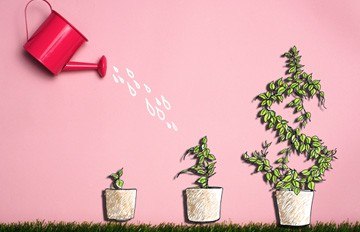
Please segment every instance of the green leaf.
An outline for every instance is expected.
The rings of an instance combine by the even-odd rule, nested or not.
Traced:
[[[263,93],[259,95],[259,98],[263,100],[267,99],[267,96]]]
[[[250,157],[248,160],[253,163],[255,163],[257,160],[257,158],[255,157]]]
[[[271,90],[274,90],[275,89],[275,85],[274,82],[271,82],[269,86]]]
[[[298,188],[294,188],[294,190],[293,190],[296,195],[298,195],[300,192],[300,188],[296,187]]]
[[[201,184],[205,184],[207,180],[207,177],[203,176],[204,177],[199,177],[201,178],[197,179],[196,183],[197,182]]]
[[[275,187],[278,189],[282,187],[283,186],[283,182],[279,181],[276,185]]]
[[[267,172],[265,176],[268,181],[270,181],[272,177],[272,175],[269,171],[268,174]]]
[[[207,136],[204,136],[201,140],[202,143],[207,143]]]
[[[198,161],[198,164],[201,165],[204,163],[205,157],[203,156],[201,156]]]
[[[307,170],[304,170],[300,173],[303,174],[305,176],[309,176],[310,175],[310,171],[306,169]]]
[[[263,116],[267,113],[267,110],[266,109],[262,109],[260,112],[260,115]]]
[[[277,178],[274,174],[272,177],[272,182],[274,182],[275,183],[277,179]]]
[[[120,179],[116,180],[115,184],[117,188],[121,189],[123,187],[124,181]]]
[[[207,158],[212,161],[217,159],[215,157],[213,154],[209,154]]]
[[[281,176],[280,175],[280,171],[278,169],[274,169],[274,175],[277,177]]]
[[[205,170],[200,169],[196,170],[197,174],[202,175],[203,175],[207,172],[203,171]]]
[[[300,183],[298,181],[294,180],[292,181],[292,185],[298,188],[300,187]]]
[[[269,108],[272,104],[272,101],[270,100],[266,100],[266,103]]]
[[[300,137],[300,141],[305,142],[306,136],[303,134],[301,134]]]
[[[265,158],[264,163],[266,166],[270,166],[270,161],[266,159]]]
[[[194,153],[198,153],[199,151],[199,146],[195,146],[193,150],[194,150]]]
[[[300,147],[300,152],[304,152],[306,148],[305,145],[306,144],[301,144]]]
[[[285,176],[285,178],[283,180],[283,182],[288,182],[292,180],[292,176],[290,175],[289,175]]]
[[[266,114],[265,114],[264,118],[264,122],[267,122],[270,117],[270,114],[268,113]]]
[[[307,185],[310,190],[314,190],[315,186],[315,183],[311,181],[311,183],[310,181]]]
[[[123,174],[123,168],[121,168],[121,169],[117,171],[118,176],[121,177]]]
[[[117,173],[112,173],[110,176],[115,179],[118,179],[119,177]]]
[[[319,142],[314,142],[312,143],[313,147],[320,147],[321,145],[321,143]]]
[[[291,183],[287,183],[282,187],[286,189],[291,189]]]
[[[281,95],[282,94],[283,94],[286,89],[285,87],[280,87],[277,92],[277,94]]]
[[[295,73],[296,69],[295,65],[294,67],[292,67],[287,71],[290,73]]]

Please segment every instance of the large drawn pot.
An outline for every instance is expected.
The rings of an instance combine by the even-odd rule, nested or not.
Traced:
[[[313,191],[308,191],[306,190],[302,191],[297,195],[292,191],[284,190],[280,190],[275,192],[276,199],[278,208],[278,213],[281,225],[294,226],[302,226],[309,225],[311,218],[311,211],[314,193]]]
[[[211,222],[216,221],[220,219],[221,203],[223,188],[219,187],[199,188],[187,188],[185,192],[186,194],[187,219],[192,222]]]
[[[110,220],[125,221],[134,218],[136,204],[136,200],[137,190],[135,189],[117,189],[119,190],[111,189],[106,189],[105,192],[106,211],[107,219]]]

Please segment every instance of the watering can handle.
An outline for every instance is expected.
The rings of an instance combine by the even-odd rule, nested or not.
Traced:
[[[25,21],[26,31],[27,41],[29,40],[28,31],[28,26],[27,13],[27,9],[29,4],[35,0],[30,0],[26,5],[24,12],[25,16]],[[51,10],[52,12],[52,7],[50,3],[46,0],[41,0],[44,1],[46,3],[47,3]]]

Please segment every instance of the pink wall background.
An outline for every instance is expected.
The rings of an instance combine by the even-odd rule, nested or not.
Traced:
[[[274,222],[275,216],[270,187],[263,182],[260,175],[250,175],[254,168],[239,161],[242,152],[259,149],[262,141],[274,139],[274,135],[266,130],[255,117],[257,110],[252,98],[264,90],[266,84],[284,74],[284,60],[278,57],[294,44],[301,49],[306,70],[320,79],[327,98],[327,111],[317,109],[315,100],[307,104],[314,117],[304,132],[319,135],[330,148],[337,147],[339,159],[333,163],[334,170],[326,174],[326,182],[317,185],[311,221],[356,221],[360,218],[358,137],[360,113],[358,100],[360,96],[359,65],[360,43],[360,3],[356,1],[302,1],[297,3],[285,1],[165,1],[63,0],[51,2],[54,8],[75,25],[89,40],[73,58],[80,61],[95,61],[105,53],[109,63],[108,75],[101,80],[95,72],[64,73],[52,78],[24,54],[22,47],[26,40],[23,12],[26,1],[0,1],[0,26],[1,30],[0,57],[0,222],[32,221],[36,219],[54,221],[103,221],[101,193],[111,183],[105,176],[124,166],[125,187],[136,187],[138,191],[136,217],[131,222],[157,223],[166,222],[183,223],[182,190],[191,185],[194,176],[184,176],[176,180],[171,179],[177,172],[191,165],[191,161],[178,162],[184,151],[195,144],[202,135],[208,135],[210,147],[218,159],[217,174],[210,181],[211,185],[222,186],[224,190],[221,221],[230,221],[238,223],[257,222]],[[152,101],[162,94],[171,102],[172,108],[165,116],[177,124],[179,132],[168,130],[165,123],[147,114],[144,100],[146,96]],[[136,97],[130,96],[127,87],[111,80],[112,65],[116,65],[124,77],[126,66],[134,71],[136,81],[150,85],[153,91],[147,96],[143,88]],[[47,6],[39,1],[30,6],[30,28],[31,34],[49,13]],[[293,157],[291,165],[307,167],[302,157]]]

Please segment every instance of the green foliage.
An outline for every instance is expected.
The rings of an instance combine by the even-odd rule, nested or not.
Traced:
[[[153,225],[145,224],[134,224],[110,222],[111,223],[89,223],[85,222],[81,223],[74,223],[58,222],[60,223],[46,222],[48,223],[37,221],[39,222],[28,222],[5,224],[0,224],[0,232],[37,232],[41,231],[48,232],[66,232],[70,231],[75,232],[113,232],[117,231],[132,232],[144,231],[149,232],[169,231],[174,232],[183,232],[187,231],[198,232],[206,232],[210,231],[215,232],[225,231],[230,232],[268,232],[279,231],[283,232],[298,231],[302,231],[306,232],[311,231],[316,232],[339,231],[360,231],[360,222],[352,223],[345,222],[340,224],[330,223],[319,223],[305,227],[282,227],[275,224],[269,224],[253,223],[240,225],[231,223],[216,223],[201,225],[190,225],[166,224]]]
[[[260,101],[260,110],[258,114],[267,129],[275,131],[279,142],[286,142],[288,146],[279,152],[280,157],[275,161],[276,167],[271,166],[269,161],[266,157],[271,143],[264,142],[261,152],[255,151],[249,155],[246,153],[241,156],[245,161],[256,166],[256,172],[262,172],[266,181],[276,189],[287,189],[293,191],[297,194],[303,189],[315,190],[315,183],[323,181],[324,172],[331,169],[331,163],[335,158],[336,149],[330,151],[316,135],[312,136],[306,135],[300,132],[311,120],[311,113],[305,110],[303,102],[317,96],[319,107],[324,106],[325,100],[324,93],[321,89],[320,80],[313,80],[312,74],[307,73],[302,69],[304,66],[300,64],[301,57],[297,48],[294,46],[287,52],[283,56],[287,58],[286,63],[287,70],[286,72],[287,76],[271,82],[268,85],[267,91],[258,95],[256,99]],[[281,115],[277,115],[275,111],[271,110],[273,103],[281,103],[285,99],[291,95],[294,99],[285,106],[294,109],[294,114],[299,114],[295,120],[298,126],[294,128],[288,125],[288,121],[283,119]],[[307,159],[313,161],[314,165],[309,168],[299,172],[287,166],[289,155],[293,153],[306,155]]]
[[[183,157],[184,160],[187,154],[188,155],[192,155],[195,160],[196,158],[196,164],[187,169],[185,169],[178,173],[176,176],[177,178],[180,174],[187,173],[193,174],[198,176],[198,178],[195,183],[196,184],[201,188],[208,188],[208,182],[209,178],[215,174],[214,170],[215,170],[216,159],[214,155],[210,153],[210,149],[208,148],[207,143],[208,139],[205,135],[199,142],[199,144],[187,150]]]
[[[121,169],[116,172],[117,173],[113,173],[107,178],[111,178],[113,182],[112,181],[111,188],[114,189],[122,189],[123,185],[124,185],[124,181],[121,178],[121,177],[123,174],[123,168],[121,168]]]

